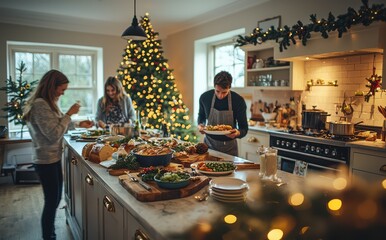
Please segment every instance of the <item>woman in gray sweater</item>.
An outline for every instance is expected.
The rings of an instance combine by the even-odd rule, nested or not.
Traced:
[[[74,124],[71,121],[71,115],[78,113],[80,106],[78,103],[73,104],[65,114],[61,112],[57,104],[59,97],[63,95],[68,86],[69,80],[64,74],[56,70],[50,70],[41,79],[34,93],[29,99],[25,108],[23,117],[26,121],[32,140],[34,151],[34,166],[42,185],[45,201],[41,221],[43,239],[56,239],[54,224],[56,211],[61,199],[63,180],[61,160],[62,152],[62,143],[64,134],[69,128],[73,128]],[[87,120],[79,122],[79,126],[88,128],[93,126],[93,122]]]

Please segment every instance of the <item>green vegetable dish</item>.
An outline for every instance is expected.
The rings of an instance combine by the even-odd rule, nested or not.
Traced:
[[[175,183],[185,181],[189,179],[190,177],[189,173],[180,171],[181,172],[161,172],[155,175],[155,180],[157,180],[163,182]]]
[[[214,162],[207,162],[206,165],[206,167],[212,169],[214,173],[215,172],[222,172],[235,170],[236,166],[232,163],[224,163],[218,162],[220,163]]]

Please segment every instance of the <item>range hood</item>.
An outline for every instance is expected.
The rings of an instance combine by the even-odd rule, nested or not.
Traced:
[[[327,39],[323,38],[317,33],[312,33],[313,37],[307,41],[306,46],[301,45],[303,44],[298,39],[296,45],[290,45],[287,49],[280,52],[278,46],[274,51],[274,55],[275,59],[289,61],[304,61],[310,59],[322,59],[363,54],[376,53],[383,53],[386,46],[386,23],[382,22],[378,22],[368,26],[354,26],[345,33],[343,33],[342,37],[338,39],[338,33],[334,32],[330,33]]]

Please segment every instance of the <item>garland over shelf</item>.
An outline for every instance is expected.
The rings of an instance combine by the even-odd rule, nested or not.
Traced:
[[[291,28],[286,25],[282,28],[275,29],[272,25],[267,31],[262,32],[260,28],[255,28],[249,36],[244,36],[238,35],[237,44],[236,42],[235,47],[251,44],[257,45],[269,40],[274,40],[279,44],[279,48],[281,52],[292,44],[296,44],[296,37],[301,41],[304,46],[311,37],[312,32],[320,33],[323,38],[329,38],[329,32],[338,31],[338,37],[341,38],[343,34],[354,25],[364,24],[362,25],[367,26],[378,21],[386,22],[386,9],[383,4],[373,4],[370,9],[368,5],[368,0],[362,0],[363,5],[357,12],[351,7],[349,7],[347,13],[337,16],[337,18],[330,12],[327,19],[321,18],[323,19],[318,20],[315,14],[310,15],[311,23],[305,25],[300,20]]]

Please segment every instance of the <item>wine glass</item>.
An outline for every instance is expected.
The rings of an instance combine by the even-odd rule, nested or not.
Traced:
[[[147,123],[148,121],[148,117],[141,117],[141,125],[143,130],[147,129],[146,128]]]

